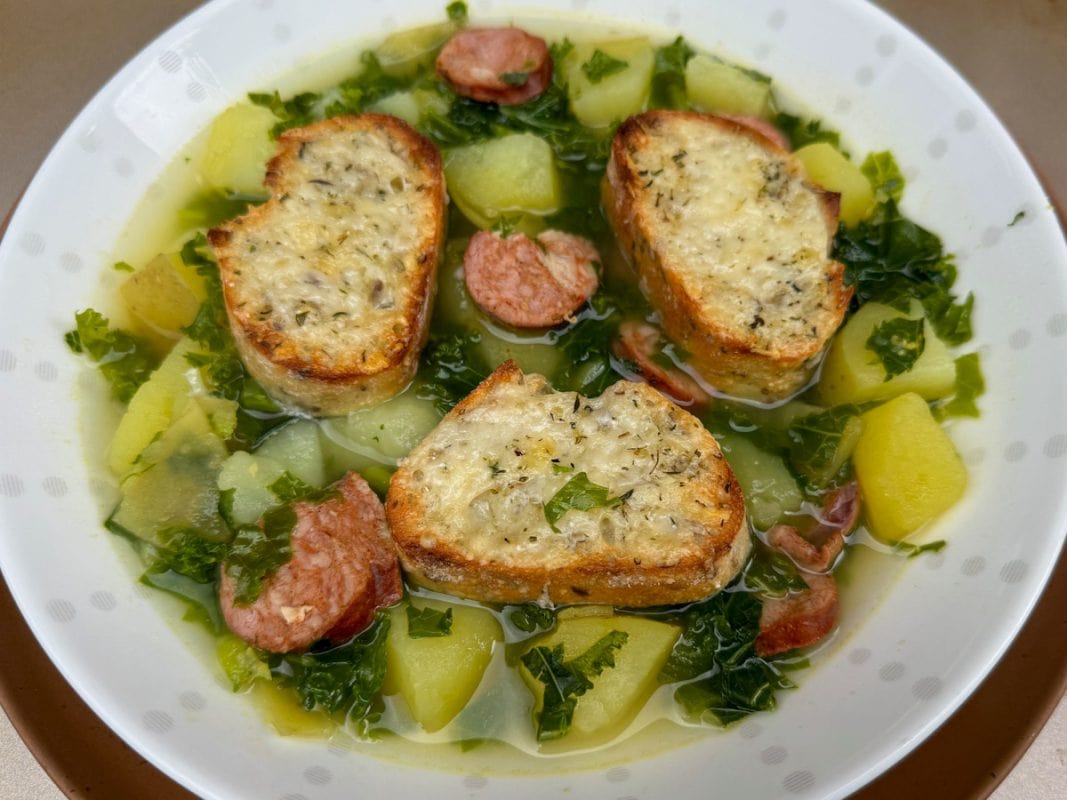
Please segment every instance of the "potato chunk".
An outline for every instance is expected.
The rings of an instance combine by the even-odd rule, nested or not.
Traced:
[[[587,746],[610,739],[622,731],[634,718],[657,686],[657,676],[669,655],[680,632],[676,626],[646,618],[597,614],[591,616],[561,617],[554,631],[531,642],[526,651],[538,646],[552,648],[562,644],[564,661],[576,658],[614,630],[627,633],[627,640],[614,654],[615,666],[607,669],[593,679],[593,687],[577,699],[571,725],[560,743],[567,748]],[[532,675],[525,666],[520,666],[520,672],[535,698],[535,712],[540,712],[543,703],[544,685]]]
[[[884,400],[908,392],[915,392],[929,400],[943,398],[952,393],[955,385],[955,364],[948,347],[937,337],[928,321],[924,323],[925,349],[910,369],[887,380],[885,370],[875,353],[868,349],[866,343],[876,326],[888,320],[901,317],[916,319],[922,317],[921,308],[916,303],[911,312],[906,314],[886,305],[871,302],[860,308],[835,337],[826,355],[817,392],[819,399],[828,405]]]
[[[178,339],[182,328],[192,323],[198,312],[203,295],[202,281],[188,268],[177,254],[160,254],[128,277],[120,288],[120,293],[127,308],[132,315],[154,332],[170,339]]]
[[[209,131],[200,171],[205,183],[211,187],[251,194],[262,193],[267,161],[275,152],[275,144],[270,135],[271,128],[277,123],[277,119],[269,109],[247,103],[239,103],[230,107],[215,119]]]
[[[932,416],[925,400],[916,393],[906,393],[862,415],[863,431],[853,454],[854,467],[861,487],[867,522],[874,535],[890,544],[898,542],[938,517],[961,497],[967,484],[966,470],[951,441]]]
[[[503,635],[499,622],[487,610],[420,598],[412,600],[412,605],[419,608],[427,607],[440,611],[452,610],[451,633],[444,636],[411,638],[408,629],[407,603],[390,608],[391,623],[386,643],[387,671],[386,694],[401,694],[415,720],[428,732],[437,731],[450,722],[464,707],[474,694],[491,659],[495,642],[502,641]]]
[[[688,61],[685,71],[686,88],[689,101],[700,109],[711,112],[768,118],[772,112],[770,82],[746,71],[703,54],[698,54]]]
[[[592,42],[576,44],[563,60],[560,68],[567,85],[567,91],[572,113],[586,126],[603,127],[644,110],[649,97],[655,59],[653,47],[646,37],[638,37],[604,42]]]
[[[552,149],[549,144],[534,134],[522,133],[489,140],[453,150],[446,156],[444,168],[449,195],[468,219],[481,228],[490,228],[504,215],[534,214],[540,216],[554,212],[561,204],[561,187]]]
[[[860,168],[827,142],[818,142],[800,148],[794,152],[803,165],[808,176],[813,182],[826,189],[840,194],[840,221],[847,225],[854,225],[866,218],[874,204],[874,193],[869,181]]]
[[[785,513],[798,511],[804,498],[796,480],[781,457],[761,449],[739,434],[731,433],[716,437],[729,464],[741,486],[750,522],[760,529],[766,529],[778,522]]]

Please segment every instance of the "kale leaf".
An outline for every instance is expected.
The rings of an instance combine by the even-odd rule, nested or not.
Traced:
[[[537,741],[557,739],[563,736],[570,727],[578,697],[584,694],[593,687],[593,679],[601,674],[605,669],[614,667],[614,654],[628,640],[628,634],[621,631],[611,631],[574,659],[565,662],[562,643],[551,649],[543,646],[533,648],[521,656],[521,660],[534,678],[545,685],[542,708],[538,716],[537,731]]]
[[[446,14],[449,19],[459,24],[466,24],[468,17],[468,8],[465,2],[461,0],[456,0],[446,5]]]
[[[947,545],[946,540],[938,540],[918,545],[904,541],[896,543],[893,547],[893,552],[898,554],[905,555],[910,559],[927,552],[936,553],[944,549]]]
[[[417,391],[418,398],[432,400],[442,413],[446,413],[473,390],[490,372],[476,351],[477,334],[466,332],[453,331],[448,333],[432,335],[421,356],[420,381]]]
[[[547,608],[534,603],[526,603],[515,608],[508,613],[508,618],[515,627],[524,632],[531,633],[539,629],[547,630],[553,627],[556,621],[556,611],[551,608]]]
[[[139,386],[144,383],[158,365],[158,361],[145,342],[124,330],[111,328],[108,319],[94,309],[89,308],[75,314],[76,327],[65,334],[64,340],[72,352],[85,354],[98,365],[101,372],[110,384],[112,396],[121,402],[128,403]]]
[[[269,489],[281,503],[309,502],[315,504],[341,497],[340,491],[332,486],[321,489],[309,485],[287,470],[282,475],[269,485]]]
[[[686,64],[696,54],[682,36],[678,36],[672,43],[656,49],[651,96],[651,106],[657,108],[685,109],[689,105],[686,92],[685,75]]]
[[[904,178],[891,152],[885,151],[875,153],[869,153],[860,169],[868,179],[875,193],[875,199],[878,204],[884,204],[890,201],[897,203],[901,201],[905,184]]]
[[[544,515],[553,531],[559,532],[556,524],[562,516],[571,510],[586,511],[595,508],[612,508],[623,502],[627,495],[610,497],[608,488],[591,482],[585,472],[579,472],[558,490],[544,506]]]
[[[264,202],[268,196],[261,194],[250,194],[224,189],[208,189],[194,196],[178,213],[178,220],[185,228],[210,228],[232,218],[245,214],[250,206]]]
[[[408,605],[406,611],[408,623],[408,636],[413,639],[420,638],[441,637],[451,635],[453,616],[453,610],[449,608],[443,611],[428,607],[417,608],[412,605]]]
[[[752,557],[745,567],[742,576],[745,587],[764,596],[778,598],[783,597],[791,592],[798,592],[806,590],[808,586],[801,576],[792,560],[782,553],[758,543]]]
[[[598,396],[605,388],[623,377],[612,365],[611,346],[622,316],[618,299],[603,291],[597,293],[590,301],[588,307],[579,314],[577,322],[560,334],[556,341],[564,356],[565,368],[555,376],[553,383],[556,389],[563,391],[576,391],[588,396]]]
[[[911,369],[925,350],[924,324],[923,318],[915,319],[896,317],[880,322],[874,329],[866,341],[866,349],[874,353],[884,368],[886,381]]]
[[[292,557],[291,534],[297,522],[296,512],[291,505],[282,505],[264,513],[259,524],[244,525],[237,528],[228,553],[225,570],[235,583],[234,600],[236,605],[247,606],[256,600],[262,591],[264,582]]]
[[[860,409],[851,405],[842,405],[803,417],[788,425],[787,434],[790,441],[789,452],[790,462],[796,471],[816,486],[823,486],[833,478],[850,456],[862,427],[858,418]]]
[[[589,60],[581,65],[582,72],[592,84],[598,84],[605,78],[625,70],[629,65],[627,61],[616,59],[598,48],[593,53]]]
[[[776,128],[786,135],[795,150],[810,144],[821,142],[826,142],[839,149],[840,143],[840,137],[837,132],[823,128],[821,120],[806,119],[783,112],[778,112],[773,121]]]
[[[271,657],[271,674],[281,685],[294,688],[306,710],[320,709],[330,714],[343,711],[348,721],[356,725],[359,733],[365,733],[369,726],[378,716],[374,709],[374,702],[380,693],[386,670],[386,640],[389,627],[389,617],[380,611],[369,628],[346,644],[323,650],[313,650],[307,653]]]
[[[754,643],[758,634],[762,602],[750,592],[724,591],[701,603],[690,607],[683,616],[684,630],[658,677],[662,683],[685,681],[675,692],[675,697],[691,719],[728,725],[755,711],[766,711],[775,708],[775,691],[794,687],[779,665],[755,654]]]
[[[956,378],[954,396],[946,403],[934,409],[936,415],[941,419],[961,416],[976,417],[980,414],[976,401],[985,391],[985,384],[978,353],[974,352],[960,356],[955,360]]]

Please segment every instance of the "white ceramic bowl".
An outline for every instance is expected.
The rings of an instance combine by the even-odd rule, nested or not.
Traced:
[[[78,398],[89,367],[68,353],[62,340],[75,310],[90,304],[125,222],[174,154],[219,111],[249,90],[271,88],[304,58],[441,16],[443,0],[271,2],[267,0],[218,0],[197,11],[153,42],[99,93],[62,137],[24,196],[0,250],[0,563],[13,595],[48,654],[82,697],[125,740],[172,777],[204,797],[290,800],[381,793],[404,797],[507,796],[517,798],[652,796],[704,797],[715,787],[729,787],[730,796],[840,797],[860,787],[907,753],[959,705],[994,665],[1032,608],[1060,550],[1067,527],[1067,254],[1052,208],[1022,156],[984,103],[939,57],[881,11],[857,0],[714,2],[703,1],[557,0],[518,10],[499,0],[473,0],[473,17],[538,16],[542,10],[610,18],[655,31],[681,30],[693,42],[771,73],[785,93],[844,134],[854,153],[892,148],[909,179],[904,210],[940,235],[959,259],[960,289],[977,295],[976,337],[988,386],[981,419],[956,423],[950,430],[971,471],[968,497],[931,532],[951,541],[945,552],[916,560],[862,619],[848,618],[821,667],[800,676],[801,689],[783,696],[780,710],[658,756],[589,772],[532,778],[495,775],[474,751],[459,774],[439,774],[409,762],[402,767],[317,742],[282,738],[270,732],[251,705],[222,686],[189,629],[168,623],[174,612],[134,585],[130,554],[100,527],[83,447],[94,439],[91,418],[82,427]]]

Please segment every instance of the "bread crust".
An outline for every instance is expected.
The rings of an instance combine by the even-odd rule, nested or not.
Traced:
[[[534,398],[549,396],[575,398],[574,405],[597,403],[572,393],[554,393],[540,375],[524,375],[514,362],[505,362],[447,415],[440,425],[402,463],[391,481],[386,502],[386,515],[406,576],[418,585],[454,595],[495,603],[539,602],[543,604],[597,603],[625,607],[644,607],[694,602],[724,588],[738,573],[750,554],[751,543],[741,489],[714,439],[697,420],[646,385],[622,381],[606,389],[601,399],[616,391],[627,406],[638,401],[682,429],[703,461],[699,479],[685,489],[691,502],[707,511],[703,526],[694,524],[692,536],[678,539],[672,550],[669,537],[649,525],[616,531],[615,539],[601,539],[593,545],[532,556],[500,548],[487,551],[470,540],[486,533],[482,530],[444,531],[432,512],[441,499],[422,481],[439,456],[434,452],[441,444],[441,431],[462,427],[465,417],[478,417],[469,423],[472,431],[486,426],[485,411],[501,401],[501,394],[514,390]],[[521,429],[527,420],[505,416],[497,424],[512,429]],[[539,536],[554,536],[542,518]],[[593,442],[588,462],[596,461],[600,451]],[[462,506],[478,502],[474,497],[456,500]],[[494,531],[506,543],[508,531]],[[587,468],[576,460],[574,471]]]
[[[446,197],[440,153],[434,145],[399,118],[369,113],[331,118],[280,134],[277,153],[268,164],[265,183],[271,194],[269,201],[211,230],[208,235],[219,264],[227,313],[237,348],[250,374],[281,403],[318,415],[335,415],[380,402],[403,389],[413,376],[427,335],[437,271],[445,239]],[[307,269],[307,279],[290,283],[318,282],[304,316],[286,318],[264,298],[275,288],[280,296],[288,291],[275,276],[292,273],[294,264]],[[362,227],[375,192],[386,202],[399,203],[409,211],[412,237],[389,240],[385,226]],[[328,147],[350,159],[343,169],[330,158],[319,163],[304,154]],[[404,167],[392,176],[372,172],[380,163],[398,164]],[[344,185],[341,172],[364,172],[360,183]],[[307,205],[307,220],[289,212],[295,203]],[[370,295],[371,305],[351,305],[351,296]],[[332,314],[325,313],[331,302],[350,303]],[[357,255],[381,246],[367,262]],[[314,316],[312,324],[304,325],[308,312]],[[382,295],[395,304],[386,307]]]
[[[692,354],[692,364],[715,388],[727,394],[762,401],[781,400],[803,389],[830,339],[844,318],[853,290],[844,283],[844,266],[828,257],[837,225],[837,195],[806,183],[800,164],[775,138],[741,120],[696,112],[659,110],[628,118],[616,132],[602,189],[604,207],[624,253],[637,268],[642,290],[661,316],[666,332]],[[758,310],[741,321],[730,318],[720,297],[702,296],[700,278],[713,254],[705,253],[680,259],[672,247],[680,235],[666,220],[692,199],[676,197],[672,188],[653,181],[638,161],[674,136],[694,142],[691,150],[682,149],[665,158],[668,179],[687,178],[685,171],[700,153],[701,133],[726,134],[754,144],[794,187],[799,185],[810,194],[826,224],[818,258],[804,260],[801,269],[784,263],[771,289],[765,285],[752,292],[750,307]],[[759,309],[778,304],[782,287],[802,286],[795,297],[787,288],[785,302],[801,302],[806,307],[802,319],[791,321],[794,331],[765,320]],[[724,280],[741,291],[750,263],[717,264],[732,273]],[[763,193],[741,200],[758,206]],[[747,229],[736,235],[737,240],[758,233]],[[699,221],[714,224],[713,213]],[[768,217],[768,227],[780,224]]]

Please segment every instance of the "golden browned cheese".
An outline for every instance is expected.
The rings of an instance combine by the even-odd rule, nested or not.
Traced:
[[[401,464],[391,482],[386,503],[387,516],[405,573],[415,583],[448,593],[489,602],[598,603],[635,607],[690,602],[713,594],[735,578],[751,549],[741,490],[716,442],[697,419],[645,384],[619,381],[594,399],[552,389],[541,375],[524,375],[513,362],[505,362],[439,424]],[[602,502],[568,509],[552,522],[545,513],[571,481],[598,487]]]
[[[808,183],[799,162],[760,126],[746,121],[693,112],[653,111],[633,116],[621,125],[615,136],[603,188],[605,208],[625,253],[637,267],[643,292],[661,316],[666,332],[692,354],[692,364],[716,389],[732,395],[763,401],[783,399],[805,387],[829,339],[841,324],[852,290],[844,285],[844,266],[828,257],[837,225],[837,195]]]
[[[440,156],[435,146],[398,118],[374,114],[332,118],[283,133],[265,178],[272,197],[265,203],[209,232],[219,262],[227,311],[238,349],[251,375],[282,403],[319,415],[340,414],[382,401],[403,388],[413,376],[426,335],[445,230],[445,191]]]

